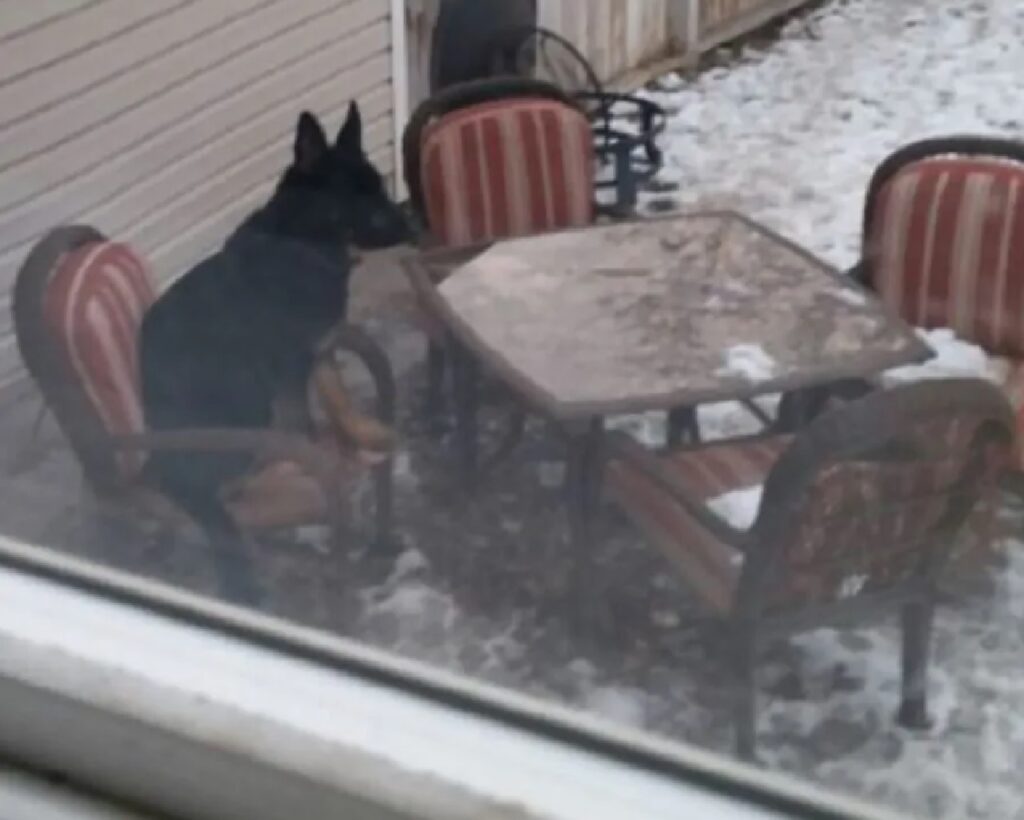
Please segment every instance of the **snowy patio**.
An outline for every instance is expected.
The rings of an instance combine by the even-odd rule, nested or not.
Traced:
[[[268,544],[258,561],[272,591],[269,611],[534,695],[577,705],[608,718],[727,753],[732,751],[727,677],[707,642],[709,624],[657,552],[610,510],[603,512],[593,553],[614,626],[586,642],[571,627],[572,602],[563,596],[572,557],[565,548],[560,443],[537,421],[509,464],[489,478],[469,502],[456,490],[449,449],[422,424],[422,340],[410,320],[411,293],[385,258],[360,274],[355,295],[357,318],[387,344],[401,381],[405,449],[397,463],[398,520],[405,548],[394,567],[364,553],[326,555],[315,532],[303,534],[306,545]],[[932,135],[975,132],[1024,138],[1024,7],[1016,0],[836,0],[788,23],[777,42],[721,56],[720,64],[693,78],[665,77],[648,94],[669,111],[665,169],[641,200],[647,212],[722,206],[741,211],[843,268],[857,261],[864,189],[875,165],[900,144]],[[929,693],[935,728],[926,736],[910,735],[893,725],[899,682],[899,635],[893,622],[862,630],[816,632],[775,648],[760,666],[759,752],[764,765],[842,789],[914,815],[936,817],[1024,817],[1024,791],[1018,777],[1024,757],[1024,541],[1011,539],[983,573],[956,586],[938,613]],[[79,495],[73,461],[52,425],[45,425],[38,440],[4,461],[4,532],[203,591],[213,586],[200,543],[155,543],[131,523],[93,510]],[[928,335],[941,354],[928,373],[998,373],[999,363],[939,330]],[[702,408],[702,428],[712,435],[732,435],[749,429],[749,416],[732,405]],[[0,414],[0,436],[24,440],[36,405],[26,400]],[[660,442],[662,418],[623,418],[616,425]],[[1024,535],[1024,516],[1008,504],[1006,526]],[[488,414],[485,433],[498,434],[500,414]]]

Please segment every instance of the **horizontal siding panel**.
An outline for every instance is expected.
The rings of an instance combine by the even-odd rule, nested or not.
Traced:
[[[95,0],[33,0],[29,3],[24,0],[0,0],[0,18],[3,22],[0,34],[0,43],[12,40],[17,36],[21,36],[28,30],[59,17],[74,13]]]
[[[165,287],[175,278],[185,272],[197,261],[214,252],[222,245],[225,238],[245,217],[270,197],[277,179],[276,175],[259,184],[251,190],[235,196],[229,206],[200,220],[162,246],[145,255],[153,270],[155,278]],[[23,377],[24,373],[11,328],[9,301],[1,309],[6,333],[0,337],[0,394]],[[371,152],[370,157],[382,174],[389,175],[394,169],[394,146],[390,141]]]
[[[280,0],[279,4],[268,8],[334,5],[333,12],[307,20],[272,39],[254,42],[252,47],[216,65],[213,69],[197,74],[191,71],[188,55],[201,62],[210,51],[229,46],[218,38],[204,39],[202,49],[192,43],[176,68],[190,72],[187,80],[174,85],[158,95],[148,97],[133,107],[115,114],[63,145],[66,150],[52,150],[20,162],[3,173],[3,185],[0,189],[0,211],[47,190],[117,154],[118,147],[130,145],[174,124],[180,117],[193,114],[256,78],[294,62],[309,50],[327,45],[339,37],[339,33],[362,27],[382,18],[380,0],[358,0],[338,6],[337,0],[305,0],[301,3]],[[13,138],[10,132],[0,134],[0,147],[7,142],[32,145],[39,123],[38,118],[31,118],[36,125]],[[46,114],[56,130],[69,128],[59,116],[62,105]],[[116,104],[123,102],[116,94]]]
[[[75,53],[96,43],[104,41],[149,19],[161,16],[165,11],[184,6],[187,0],[103,0],[84,5],[76,12],[60,16],[47,25],[32,28],[3,42],[0,51],[0,77],[10,81],[57,60],[60,56]],[[34,0],[15,0],[22,6],[34,5]],[[60,43],[60,52],[54,52],[53,43]],[[6,22],[0,20],[0,24],[6,29]]]
[[[191,78],[220,73],[222,64],[232,64],[232,58],[248,56],[263,43],[273,42],[294,56],[285,34],[301,37],[325,15],[345,10],[338,8],[339,0],[305,0],[301,3],[278,0],[268,5],[254,6],[251,0],[227,0],[226,5],[231,14],[223,15],[219,1],[199,11],[207,11],[208,24],[201,34],[167,51],[161,28],[156,39],[150,41],[151,58],[109,77],[108,81],[85,90],[16,123],[0,128],[0,171],[11,163],[24,160],[33,153],[43,152],[101,125],[118,125],[122,116],[129,116],[149,101],[166,98],[175,86],[184,86]],[[138,30],[100,44],[101,51],[117,51],[123,42],[140,36]],[[239,16],[234,14],[247,6],[250,11]]]
[[[213,212],[235,215],[231,228],[244,217],[245,212],[239,212],[238,199],[247,192],[263,186],[271,186],[276,183],[289,159],[291,138],[285,142],[276,144],[195,188],[117,236],[143,251],[154,256],[155,272],[161,280],[181,272],[156,263],[157,256],[150,249],[159,249],[167,243],[179,241],[192,224]],[[375,147],[391,143],[391,118],[381,118],[367,125],[366,134],[369,144]],[[344,109],[340,107],[328,115],[335,120],[343,113]]]
[[[266,181],[235,199],[229,208],[220,211],[195,224],[186,232],[147,254],[147,259],[153,267],[156,277],[165,285],[186,271],[195,261],[208,255],[220,247],[226,237],[240,222],[244,217],[268,199],[277,178]],[[370,155],[382,173],[390,173],[393,169],[393,151],[390,143]]]
[[[267,199],[290,157],[295,122],[301,109],[317,112],[333,135],[351,99],[358,99],[363,113],[365,146],[380,171],[392,182],[395,160],[390,11],[384,0],[222,0],[211,2],[97,0],[54,16],[55,5],[46,2],[35,17],[19,15],[16,31],[0,11],[0,267],[0,389],[23,376],[11,329],[9,290],[17,269],[38,237],[54,225],[82,221],[139,247],[162,282],[174,277],[217,248],[243,217]]]
[[[88,221],[112,236],[127,237],[143,249],[155,247],[163,241],[173,219],[173,210],[186,210],[184,218],[206,204],[212,185],[235,187],[236,191],[247,189],[255,176],[276,179],[291,160],[294,132],[294,115],[285,129],[270,133],[271,141],[256,145],[243,144],[250,135],[261,139],[265,136],[256,131],[239,134],[236,145],[230,139],[184,162],[171,166],[154,178],[154,184],[133,188],[129,197],[120,197],[89,215]],[[390,89],[385,87],[366,95],[365,88],[357,91],[361,98],[361,110],[366,124],[365,143],[370,152],[391,141]],[[351,100],[343,83],[338,84],[333,102],[322,102],[316,109],[327,128],[340,123]]]
[[[205,215],[211,206],[211,189],[243,191],[251,187],[254,179],[261,181],[277,179],[289,161],[298,106],[288,111],[279,128],[268,135],[253,130],[237,136],[238,145],[230,138],[213,146],[216,150],[205,152],[164,169],[143,185],[130,188],[124,194],[96,209],[45,225],[33,236],[0,256],[0,291],[5,292],[11,287],[16,271],[38,237],[55,225],[75,221],[90,223],[109,236],[132,242],[144,253],[156,247],[176,231],[179,222]],[[366,89],[353,89],[359,97],[366,127],[365,144],[370,154],[393,142],[390,87],[380,87],[378,82],[377,90],[369,94]],[[336,85],[331,109],[325,109],[321,100],[315,109],[322,114],[325,127],[339,125],[350,101],[346,83]],[[0,336],[10,328],[9,310],[0,319]],[[389,160],[386,172],[390,173],[393,163]]]
[[[269,175],[280,172],[288,157],[298,111],[308,108],[324,115],[325,127],[334,128],[350,98],[358,98],[367,123],[386,114],[388,126],[380,125],[374,134],[367,134],[367,145],[371,152],[379,149],[385,136],[390,141],[391,114],[390,63],[386,54],[362,62],[361,49],[342,42],[339,50],[357,61],[358,67],[342,74],[331,74],[327,80],[252,118],[247,124],[224,132],[169,164],[160,165],[161,145],[147,149],[154,171],[102,203],[79,203],[77,194],[87,198],[101,186],[89,179],[55,192],[52,202],[37,200],[21,220],[5,224],[0,219],[0,236],[19,236],[20,242],[0,255],[0,293],[5,292],[37,237],[55,225],[82,220],[113,236],[122,237],[129,233],[132,223],[160,209],[169,199],[188,191],[269,144],[275,146],[278,152],[265,158]],[[9,300],[0,298],[0,336],[10,331]],[[215,134],[223,118],[210,115],[203,123]],[[386,176],[393,170],[393,160],[385,151],[386,166],[377,164]],[[327,112],[325,105],[340,105],[338,112]],[[116,185],[124,173],[107,179]]]
[[[88,101],[87,89],[104,81],[113,80],[154,57],[155,47],[162,52],[170,51],[214,28],[218,28],[244,12],[272,0],[219,0],[208,4],[192,3],[180,9],[166,12],[114,37],[98,42],[79,52],[23,76],[16,82],[0,84],[0,131],[14,121],[23,120],[32,113],[53,107],[56,103],[79,95],[81,101]]]
[[[358,97],[376,87],[390,87],[390,66],[387,54],[389,30],[383,21],[339,39],[282,70],[241,82],[234,93],[202,107],[197,105],[165,129],[140,142],[127,146],[109,161],[104,162],[17,207],[0,212],[0,269],[6,261],[7,254],[56,224],[101,211],[110,200],[120,196],[130,198],[137,189],[148,189],[162,170],[188,164],[214,146],[236,141],[236,147],[228,147],[235,157],[292,128],[299,110],[333,103],[342,94]],[[78,151],[77,143],[72,143],[68,150]],[[5,184],[5,175],[0,174],[0,185]],[[350,74],[345,70],[357,66]]]

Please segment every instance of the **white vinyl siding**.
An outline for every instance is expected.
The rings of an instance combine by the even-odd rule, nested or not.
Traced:
[[[390,4],[381,0],[50,0],[40,3],[0,0],[0,391],[20,376],[21,366],[11,331],[9,294],[17,269],[33,244],[49,227],[83,221],[118,239],[130,242],[150,261],[159,280],[167,281],[216,248],[243,216],[266,198],[289,159],[294,124],[302,108],[317,112],[333,135],[351,98],[362,106],[366,145],[377,166],[390,178],[395,167]]]

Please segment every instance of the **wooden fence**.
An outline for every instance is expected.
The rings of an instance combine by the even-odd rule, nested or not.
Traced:
[[[683,63],[729,40],[756,29],[778,16],[806,4],[810,0],[586,0],[538,0],[538,24],[556,30],[574,43],[592,63],[604,80],[619,80],[626,86],[642,77],[645,69],[663,62],[676,61]]]
[[[556,31],[575,44],[593,65],[601,79],[625,86],[635,85],[649,77],[652,69],[686,63],[722,43],[756,29],[778,16],[806,4],[810,0],[537,0],[537,24]],[[406,0],[409,85],[410,102],[413,106],[429,94],[430,40],[442,0]]]
[[[602,78],[618,77],[633,69],[667,56],[674,48],[668,8],[678,0],[570,0],[540,0],[538,7],[538,24],[562,34],[582,51]]]

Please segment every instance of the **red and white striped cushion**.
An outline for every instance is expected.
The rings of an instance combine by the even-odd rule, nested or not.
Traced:
[[[110,242],[89,243],[60,260],[47,291],[44,306],[46,321],[61,346],[70,366],[103,424],[112,435],[139,433],[144,429],[138,368],[138,335],[143,315],[155,298],[146,265],[127,245]],[[121,469],[129,476],[140,467],[140,458],[125,456],[120,461]]]
[[[925,327],[951,327],[962,337],[998,354],[1024,355],[1024,165],[999,158],[936,157],[911,164],[897,174],[881,189],[870,235],[866,237],[866,250],[873,263],[875,286],[882,298],[912,324]]]
[[[607,465],[604,484],[607,495],[621,507],[697,588],[708,604],[723,612],[730,611],[743,567],[743,554],[734,547],[719,540],[656,483],[625,461],[613,460]],[[693,498],[706,501],[731,491],[764,483],[773,466],[792,440],[788,435],[765,439],[730,442],[670,453],[662,457],[662,464]]]
[[[591,128],[584,114],[567,105],[546,99],[518,98],[486,103],[452,112],[427,127],[423,139],[421,180],[429,229],[443,244],[455,246],[590,224],[593,219],[594,150]]]

